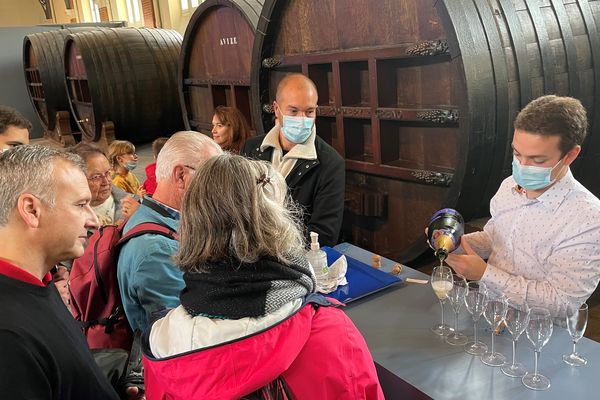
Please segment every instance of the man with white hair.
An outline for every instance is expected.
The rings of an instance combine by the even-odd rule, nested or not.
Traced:
[[[180,304],[179,293],[184,286],[182,272],[172,263],[172,257],[179,247],[178,242],[158,234],[146,234],[130,239],[122,248],[119,255],[117,274],[121,297],[125,313],[133,330],[145,330],[151,314],[164,308],[176,307]],[[156,171],[157,187],[152,197],[148,196],[144,197],[142,204],[125,225],[123,234],[141,223],[150,222],[161,224],[177,231],[179,224],[179,212],[183,197],[195,170],[200,164],[211,157],[222,153],[221,148],[213,141],[201,133],[189,131],[175,133],[168,141],[158,155]]]
[[[0,397],[7,399],[118,399],[119,397],[94,361],[80,327],[64,305],[50,276],[50,269],[61,260],[76,258],[83,254],[88,230],[98,227],[98,220],[90,205],[91,198],[83,163],[79,156],[40,146],[20,146],[0,153]]]

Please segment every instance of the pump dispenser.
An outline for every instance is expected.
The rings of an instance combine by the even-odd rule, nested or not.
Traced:
[[[318,234],[315,232],[310,232],[311,241],[310,245],[310,249],[306,254],[307,259],[313,268],[316,277],[317,285],[317,291],[323,293],[329,293],[336,289],[337,283],[337,279],[330,277],[330,270],[327,264],[327,255],[324,251],[320,249],[320,245],[318,241]]]

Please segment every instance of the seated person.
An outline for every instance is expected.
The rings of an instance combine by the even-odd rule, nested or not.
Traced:
[[[95,145],[81,142],[69,150],[82,158],[86,164],[86,174],[88,183],[92,196],[90,204],[98,218],[101,226],[118,224],[133,214],[139,205],[138,201],[134,200],[131,195],[111,183],[111,171],[109,162],[101,149]]]
[[[13,147],[25,144],[29,144],[29,135],[32,128],[32,124],[16,110],[10,107],[0,105],[0,152]]]
[[[243,114],[236,108],[232,107],[219,106],[215,109],[212,121],[213,128],[211,132],[214,141],[224,150],[238,155],[242,145],[250,136],[250,129]]]
[[[145,193],[138,179],[132,171],[137,167],[138,156],[135,151],[135,147],[131,142],[123,140],[115,140],[108,146],[108,158],[111,164],[112,170],[112,183],[124,191],[133,194],[143,197]]]
[[[208,160],[199,167],[183,200],[180,233],[180,248],[174,260],[184,273],[185,287],[180,293],[181,305],[153,324],[144,341],[146,390],[150,399],[169,397],[184,399],[216,398],[236,399],[259,392],[260,398],[327,399],[383,399],[374,364],[364,339],[345,313],[323,297],[315,294],[315,276],[305,257],[305,243],[301,223],[287,207],[286,182],[268,163],[249,160],[237,155],[225,154]],[[311,303],[309,299],[320,301],[319,305]]]
[[[580,153],[588,125],[586,111],[580,102],[573,98],[548,95],[532,101],[517,116],[514,124],[512,176],[505,179],[490,203],[491,218],[482,231],[465,235],[461,238],[461,248],[466,254],[451,253],[446,260],[449,265],[468,279],[481,280],[493,291],[526,301],[531,305],[547,307],[555,317],[563,316],[567,302],[585,302],[593,292],[600,279],[600,201],[574,178],[569,167]]]
[[[316,134],[315,120],[318,98],[316,86],[310,79],[301,74],[290,74],[283,78],[278,86],[274,105],[276,124],[267,135],[252,138],[246,141],[240,153],[245,156],[271,162],[276,170],[285,177],[291,197],[303,208],[303,219],[306,238],[311,230],[318,233],[320,245],[333,246],[337,243],[342,222],[344,206],[345,168],[344,161],[337,152]]]
[[[120,250],[117,269],[118,284],[125,314],[133,330],[144,330],[152,313],[158,310],[179,305],[179,293],[184,285],[181,272],[172,262],[172,257],[179,247],[179,242],[157,234],[147,234],[130,239]],[[174,134],[167,142],[158,155],[156,174],[158,183],[153,197],[145,197],[140,206],[124,226],[124,234],[137,225],[146,222],[152,222],[167,226],[176,232],[179,227],[179,211],[183,196],[195,171],[203,161],[222,152],[219,146],[205,135],[195,132],[187,131]]]
[[[152,146],[154,162],[147,165],[145,169],[146,175],[146,179],[142,185],[144,189],[148,195],[153,195],[157,185],[156,180],[156,161],[159,153],[162,148],[168,139],[168,137],[159,137],[153,141]]]

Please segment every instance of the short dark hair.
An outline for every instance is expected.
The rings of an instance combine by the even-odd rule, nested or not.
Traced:
[[[563,156],[574,147],[583,143],[587,133],[588,124],[587,113],[581,102],[575,98],[552,95],[544,95],[530,102],[517,116],[514,123],[514,128],[528,133],[546,136],[560,136],[560,149]]]
[[[101,155],[105,157],[107,156],[102,149],[98,146],[94,144],[86,142],[81,142],[67,149],[70,152],[78,155],[87,163],[90,158],[97,155]]]
[[[217,106],[214,113],[221,123],[232,128],[232,134],[228,141],[223,145],[223,149],[237,154],[246,140],[250,137],[251,132],[247,122],[244,116],[237,108],[224,106]]]
[[[168,140],[170,138],[166,137],[159,137],[152,142],[152,145],[153,155],[155,159],[157,158],[160,151]]]
[[[31,131],[32,127],[31,122],[15,109],[7,106],[0,105],[0,134],[2,134],[11,126],[13,126]]]

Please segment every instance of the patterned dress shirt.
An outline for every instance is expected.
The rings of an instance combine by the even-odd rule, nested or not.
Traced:
[[[512,176],[505,179],[490,203],[491,218],[482,231],[465,235],[475,252],[488,261],[486,270],[481,280],[493,291],[511,297],[527,301],[530,306],[534,305],[546,307],[556,317],[563,316],[567,302],[584,302],[594,291],[600,279],[600,201],[577,181],[569,170],[566,175],[536,199],[528,199],[523,190],[519,190]]]

